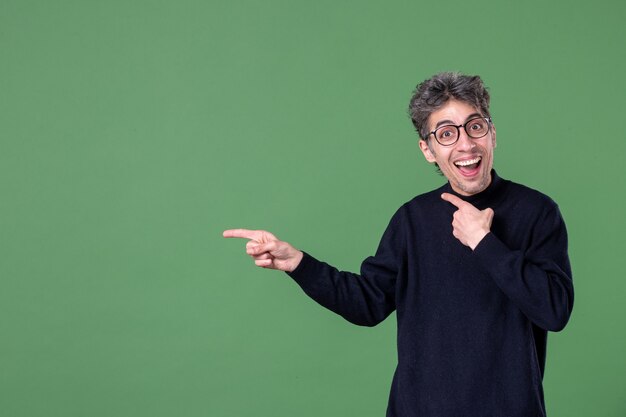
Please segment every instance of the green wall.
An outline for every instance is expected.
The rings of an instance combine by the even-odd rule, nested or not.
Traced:
[[[395,317],[372,329],[355,327],[310,301],[285,274],[256,268],[245,255],[243,241],[222,239],[221,230],[234,227],[263,228],[342,269],[357,270],[362,259],[372,254],[391,215],[404,202],[443,183],[422,157],[405,110],[414,85],[440,70],[455,70],[480,74],[492,91],[492,114],[499,133],[495,161],[499,175],[544,191],[558,202],[568,225],[576,291],[575,309],[568,328],[550,336],[545,386],[549,416],[622,416],[626,414],[623,250],[626,152],[624,126],[626,7],[622,1],[567,2],[478,0],[474,2],[364,1],[29,1],[0,1],[0,415],[14,417],[55,416],[383,416],[395,361]]]

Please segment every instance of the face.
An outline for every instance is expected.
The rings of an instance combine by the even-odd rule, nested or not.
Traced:
[[[464,129],[460,127],[459,140],[451,146],[441,146],[431,134],[428,142],[420,139],[419,144],[420,148],[428,162],[437,164],[450,183],[453,190],[461,195],[468,196],[476,194],[486,189],[491,182],[491,171],[493,164],[493,152],[496,145],[496,136],[495,127],[491,126],[489,133],[481,138],[475,139],[468,137]],[[474,118],[484,116],[475,107],[462,101],[450,100],[445,106],[431,114],[428,120],[429,132],[443,125],[461,125]]]

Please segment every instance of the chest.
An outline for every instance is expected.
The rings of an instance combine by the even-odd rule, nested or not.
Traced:
[[[454,210],[440,212],[430,218],[429,222],[413,222],[407,232],[407,249],[404,272],[399,277],[406,302],[422,305],[435,305],[439,308],[450,309],[463,313],[469,311],[476,313],[485,312],[495,309],[502,309],[508,301],[488,272],[488,268],[480,263],[470,248],[464,245],[453,235],[452,218]],[[512,215],[501,209],[494,217],[491,232],[513,251],[524,251],[531,244],[533,219],[530,215]]]

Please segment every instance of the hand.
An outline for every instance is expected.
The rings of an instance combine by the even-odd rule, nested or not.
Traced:
[[[483,238],[489,233],[494,215],[494,211],[490,208],[481,211],[471,204],[452,194],[448,193],[443,193],[441,197],[444,200],[449,202],[459,209],[454,213],[452,225],[453,227],[453,235],[463,244],[474,250]]]
[[[303,253],[286,242],[281,241],[272,234],[266,231],[258,230],[236,229],[223,231],[223,236],[227,238],[241,238],[250,239],[246,245],[246,252],[255,260],[255,264],[260,267],[279,270],[289,272],[293,271],[299,264],[303,257]]]

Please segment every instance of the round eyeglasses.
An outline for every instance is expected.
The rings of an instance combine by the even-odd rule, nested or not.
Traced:
[[[428,134],[429,137],[432,134],[440,145],[445,146],[450,146],[458,141],[460,134],[460,128],[462,127],[470,138],[477,139],[485,136],[490,131],[491,119],[484,117],[478,117],[472,119],[461,125],[447,125],[441,126]]]

